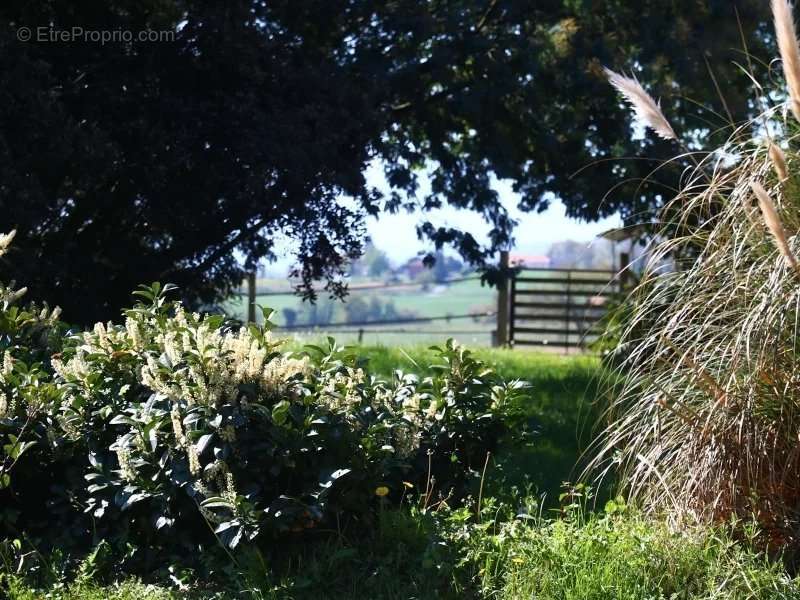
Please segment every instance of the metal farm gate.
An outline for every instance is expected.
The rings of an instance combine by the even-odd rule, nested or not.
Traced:
[[[521,269],[510,281],[509,297],[508,342],[509,346],[551,346],[567,348],[584,346],[597,338],[599,332],[594,327],[606,312],[608,297],[620,291],[620,284],[615,272],[608,270],[542,269]]]

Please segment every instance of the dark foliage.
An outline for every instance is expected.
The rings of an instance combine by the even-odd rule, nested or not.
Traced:
[[[722,67],[716,76],[734,115],[746,114],[749,81],[728,59],[747,60],[730,49],[743,47],[733,5],[729,0],[664,2],[488,0],[484,2],[298,0],[209,2],[204,0],[82,1],[7,0],[0,8],[0,210],[6,226],[20,229],[14,272],[38,295],[64,307],[74,322],[114,316],[141,281],[172,280],[192,303],[215,301],[240,282],[245,269],[273,252],[278,235],[297,242],[297,276],[303,292],[313,296],[312,281],[325,278],[333,295],[345,292],[339,277],[350,259],[362,251],[365,216],[419,202],[427,211],[447,203],[481,213],[492,228],[485,248],[471,233],[421,222],[418,234],[439,246],[450,243],[471,263],[481,266],[511,238],[513,223],[491,186],[493,177],[512,180],[523,210],[542,210],[554,195],[562,197],[570,215],[593,219],[616,212],[637,221],[659,204],[675,172],[659,174],[641,189],[640,180],[676,148],[652,137],[630,140],[629,120],[602,75],[601,64],[619,68],[648,65],[640,78],[652,82],[676,128],[701,141],[726,124],[725,119],[688,99],[715,97],[705,58]],[[170,31],[174,41],[138,42],[50,41],[74,26],[87,31]],[[736,1],[749,49],[758,57],[769,40],[762,30],[768,16],[764,1]],[[372,159],[381,160],[393,191],[385,196],[368,185],[362,172]],[[414,200],[420,167],[433,166],[431,193]],[[654,162],[619,160],[642,155],[642,144]],[[28,27],[33,41],[19,41],[19,27]]]

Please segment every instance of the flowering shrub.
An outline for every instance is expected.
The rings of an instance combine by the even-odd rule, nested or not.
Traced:
[[[27,316],[17,329],[2,372],[5,409],[18,434],[7,433],[5,464],[27,449],[36,459],[25,464],[24,486],[6,478],[10,501],[2,512],[17,511],[15,527],[47,537],[62,534],[87,545],[99,538],[120,540],[147,554],[184,551],[213,540],[211,530],[228,549],[259,539],[343,526],[355,518],[367,524],[381,503],[397,501],[415,489],[429,501],[433,495],[452,502],[466,495],[471,478],[501,437],[518,429],[515,414],[525,387],[519,382],[506,383],[452,341],[439,351],[442,360],[437,376],[421,379],[398,371],[386,382],[369,375],[356,352],[338,347],[331,338],[325,347],[310,346],[304,353],[285,352],[266,326],[238,327],[219,316],[190,313],[169,298],[170,286],[155,285],[137,291],[138,303],[124,314],[124,324],[98,323],[92,331],[65,334],[52,311],[19,312],[8,303],[3,304],[2,323]],[[9,448],[24,429],[37,434]],[[52,514],[58,514],[65,525],[52,532]]]
[[[45,366],[51,354],[59,350],[63,328],[58,321],[60,310],[41,305],[31,304],[21,307],[19,302],[26,292],[26,288],[15,289],[15,284],[6,285],[0,284],[0,353],[2,360],[0,371],[0,491],[11,486],[11,476],[24,456],[35,444],[33,440],[38,437],[46,437],[48,420],[44,417],[52,407],[58,405],[61,393]],[[0,257],[4,256],[14,236],[13,232],[5,235],[0,235]],[[8,513],[1,513],[0,519],[8,518]]]

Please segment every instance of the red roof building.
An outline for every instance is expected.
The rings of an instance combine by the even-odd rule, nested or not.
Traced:
[[[550,267],[550,258],[545,255],[531,255],[515,253],[510,253],[509,260],[511,266],[532,269],[541,269]]]

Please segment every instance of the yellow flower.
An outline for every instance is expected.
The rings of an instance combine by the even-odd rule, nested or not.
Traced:
[[[389,494],[389,488],[385,486],[378,486],[375,491],[375,495],[380,496],[378,497],[383,497]]]
[[[525,562],[525,561],[523,558],[519,557],[515,557],[511,559],[513,560],[512,561],[517,564],[521,564]]]
[[[407,488],[410,489],[414,487],[415,486],[411,483],[406,481],[403,481],[403,485]]]

